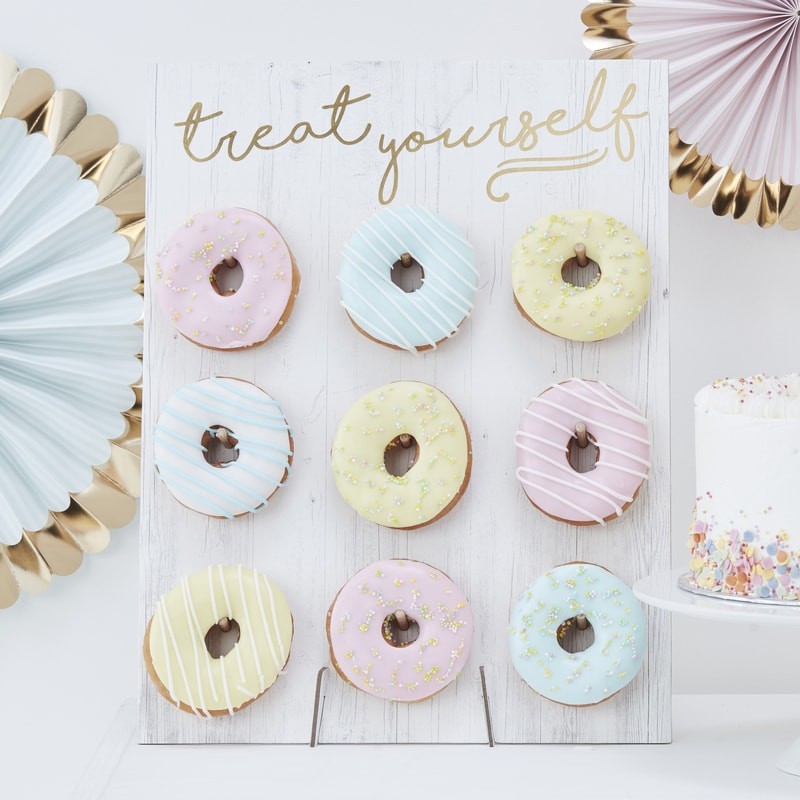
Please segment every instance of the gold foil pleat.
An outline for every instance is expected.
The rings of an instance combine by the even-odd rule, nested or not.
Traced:
[[[51,514],[49,524],[38,531],[29,534],[31,542],[41,555],[53,574],[63,576],[73,574],[82,563],[83,553],[79,545],[69,533]]]
[[[54,91],[54,84],[49,74],[39,69],[27,69],[18,73],[11,87],[5,104],[0,113],[0,118],[15,118],[24,121],[30,130],[36,122],[45,106],[52,96]]]
[[[800,188],[777,181],[768,181],[765,177],[754,178],[733,170],[729,165],[717,165],[708,154],[699,153],[695,145],[682,141],[676,127],[670,130],[670,189],[677,194],[686,194],[695,206],[710,207],[717,216],[731,215],[737,221],[745,223],[756,222],[762,229],[778,224],[789,230],[800,230]],[[580,18],[586,27],[582,40],[594,59],[615,59],[635,57],[636,43],[632,38],[628,10],[636,4],[628,0],[618,0],[617,2],[587,3]]]
[[[68,89],[55,90],[52,78],[41,69],[19,70],[15,60],[8,55],[0,53],[0,118],[16,118],[25,122],[30,133],[42,133],[48,138],[52,152],[73,159],[80,168],[82,176],[96,184],[99,202],[117,216],[117,230],[130,244],[126,261],[136,269],[141,280],[135,290],[142,295],[144,270],[145,195],[141,156],[133,146],[118,143],[116,127],[104,116],[86,113],[86,103],[78,93]],[[20,543],[10,546],[0,545],[0,609],[15,604],[21,592],[40,592],[49,586],[52,574],[69,575],[78,569],[85,553],[96,553],[105,549],[110,541],[110,530],[128,524],[136,514],[136,499],[140,492],[141,424],[141,384],[138,380],[132,387],[135,403],[124,414],[127,424],[125,433],[111,442],[110,456],[107,463],[94,467],[92,483],[82,492],[73,494],[67,510],[51,512],[47,524],[38,531],[24,532]]]
[[[80,121],[85,117],[87,108],[85,101],[78,93],[68,89],[56,91],[44,107],[42,112],[31,129],[31,133],[40,132],[45,134],[50,142],[51,150],[55,151],[75,128]]]
[[[55,154],[69,157],[81,167],[81,177],[91,170],[118,144],[117,129],[109,119],[101,115],[94,114],[84,117],[56,150]]]

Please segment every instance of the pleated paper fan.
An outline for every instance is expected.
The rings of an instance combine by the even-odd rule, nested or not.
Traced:
[[[141,158],[134,148],[117,142],[115,127],[105,117],[87,114],[84,100],[72,90],[56,90],[49,75],[38,69],[19,70],[11,58],[0,54],[0,448],[0,608],[13,604],[20,592],[46,589],[53,574],[70,574],[81,564],[83,553],[101,550],[108,544],[110,528],[124,525],[134,517],[139,484],[141,299],[144,199]]]
[[[619,2],[589,3],[581,16],[588,29],[583,37],[594,58],[668,59],[670,72],[671,186],[676,193],[687,193],[696,205],[711,206],[715,213],[768,227],[778,223],[790,230],[800,229],[800,0],[623,0]]]

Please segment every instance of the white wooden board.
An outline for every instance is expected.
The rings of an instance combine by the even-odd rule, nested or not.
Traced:
[[[192,212],[237,204],[268,215],[286,237],[302,273],[301,293],[287,328],[266,346],[234,354],[204,350],[179,336],[147,292],[144,476],[141,533],[141,630],[159,598],[182,575],[218,562],[252,565],[278,582],[291,602],[296,629],[288,671],[262,699],[234,717],[205,721],[177,711],[158,695],[141,670],[141,742],[308,742],[317,670],[329,663],[324,627],[326,609],[341,584],[360,568],[379,558],[408,557],[428,561],[451,575],[471,598],[477,630],[470,666],[452,686],[429,702],[411,705],[390,704],[357,691],[329,672],[320,738],[324,742],[483,742],[487,738],[478,668],[485,664],[495,736],[499,742],[664,742],[670,739],[670,630],[667,615],[648,608],[649,646],[643,670],[625,690],[596,708],[568,708],[540,698],[525,685],[510,665],[506,642],[509,608],[523,588],[544,570],[560,563],[582,559],[608,567],[628,583],[670,564],[667,156],[667,74],[662,62],[591,62],[319,63],[244,65],[158,65],[154,73],[149,155],[148,248],[150,271],[154,253]],[[422,357],[391,351],[356,333],[339,304],[336,276],[342,244],[360,222],[380,206],[380,183],[390,158],[378,148],[380,133],[400,141],[414,129],[431,136],[452,127],[454,139],[470,125],[479,133],[507,115],[506,142],[519,134],[519,114],[528,110],[535,124],[562,107],[573,132],[559,137],[540,129],[538,144],[526,153],[498,142],[497,125],[483,143],[470,149],[432,144],[399,157],[395,205],[420,204],[442,213],[462,227],[475,249],[482,278],[475,309],[457,337]],[[339,497],[330,472],[329,449],[339,416],[367,389],[398,379],[419,379],[436,385],[456,402],[470,427],[474,449],[472,481],[464,498],[444,519],[415,533],[395,532],[361,520]],[[638,404],[650,419],[654,449],[653,475],[628,514],[605,528],[574,528],[545,518],[527,502],[515,478],[514,434],[523,405],[549,383],[574,376],[604,379]],[[154,474],[151,430],[160,408],[175,387],[216,373],[259,383],[282,403],[293,429],[296,451],[292,477],[263,513],[231,521],[208,519],[178,505]],[[532,327],[515,309],[509,277],[510,249],[526,225],[543,215],[574,207],[593,207],[623,218],[646,240],[653,264],[653,291],[645,311],[625,333],[604,343],[583,344],[560,340]],[[349,105],[338,129],[346,140],[372,126],[360,144],[345,146],[331,136],[250,154],[236,163],[223,153],[203,164],[188,157],[177,126],[200,101],[205,114],[224,112],[199,126],[190,148],[196,157],[210,153],[219,137],[237,129],[233,152],[240,154],[259,125],[273,124],[275,142],[304,119],[319,133],[329,129],[331,104],[345,85],[364,100]],[[637,89],[626,111],[647,114],[602,131],[630,84]],[[526,170],[489,179],[511,158],[544,159],[513,164]],[[615,134],[623,151],[632,134],[636,148],[630,161],[620,160]]]

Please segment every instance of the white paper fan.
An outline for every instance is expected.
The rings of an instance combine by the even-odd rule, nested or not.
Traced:
[[[133,149],[117,143],[113,127],[104,117],[86,116],[84,100],[71,91],[56,92],[48,75],[38,70],[18,71],[8,56],[0,58],[0,393],[0,608],[13,602],[21,587],[32,591],[46,587],[51,572],[64,574],[77,568],[83,551],[101,549],[109,526],[124,522],[139,484],[131,481],[132,466],[138,470],[138,403],[136,387],[141,375],[140,274],[128,263],[138,245],[143,221],[141,187],[133,185],[142,163]]]
[[[670,123],[672,130],[672,185],[677,192],[686,191],[699,205],[711,205],[718,214],[730,213],[744,221],[754,219],[765,228],[779,221],[787,228],[800,228],[800,93],[800,0],[637,0],[633,2],[589,3],[582,16],[588,27],[584,38],[596,58],[668,59],[670,74]]]

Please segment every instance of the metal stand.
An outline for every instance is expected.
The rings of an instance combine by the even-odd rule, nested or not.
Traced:
[[[327,666],[322,666],[318,671],[317,675],[313,708],[313,715],[309,740],[309,747],[313,748],[325,744],[321,740],[321,733],[324,713],[325,699],[324,687],[325,683],[325,678],[329,670]],[[479,669],[479,675],[482,695],[487,738],[488,747],[493,748],[496,743],[494,736],[491,717],[485,668],[481,665]],[[383,744],[396,744],[390,742],[386,742]],[[485,744],[476,742],[471,744]],[[369,744],[380,744],[372,742]]]

